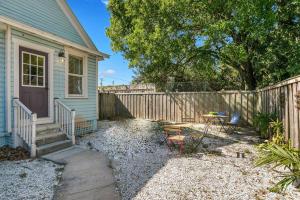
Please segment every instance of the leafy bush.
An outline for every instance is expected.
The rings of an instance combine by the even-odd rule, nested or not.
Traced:
[[[264,138],[269,138],[270,136],[271,135],[269,130],[270,126],[270,122],[277,120],[276,113],[257,113],[254,117],[253,121],[253,125],[258,129],[261,137]]]
[[[271,187],[271,191],[276,192],[280,192],[284,190],[291,184],[295,182],[300,180],[300,151],[291,147],[289,144],[281,145],[275,144],[273,141],[266,143],[259,146],[259,157],[256,161],[256,165],[258,166],[267,165],[273,165],[273,168],[280,167],[288,168],[289,172],[282,172],[281,178],[282,177],[284,178],[278,182],[272,189]]]
[[[284,130],[283,127],[283,123],[278,119],[275,121],[270,122],[269,126],[271,130],[271,132],[273,136],[271,140],[272,143],[279,145],[285,145],[285,139],[283,134]]]
[[[300,180],[300,151],[292,147],[290,141],[286,142],[283,133],[284,132],[283,123],[278,119],[277,119],[269,122],[269,129],[273,136],[271,140],[266,143],[259,145],[259,156],[256,162],[256,166],[269,165],[273,165],[273,168],[282,167],[286,168],[290,171],[282,174],[283,179],[276,184],[270,191],[276,192],[280,192],[286,189],[287,186],[299,180]]]

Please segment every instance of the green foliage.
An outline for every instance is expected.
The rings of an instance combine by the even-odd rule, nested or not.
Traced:
[[[227,87],[253,89],[257,86],[264,86],[287,78],[300,73],[300,18],[300,4],[298,0],[283,1],[279,0],[204,0],[200,1],[188,0],[110,0],[108,7],[111,13],[110,26],[107,30],[107,35],[111,38],[113,51],[120,51],[129,62],[129,66],[136,70],[136,80],[140,82],[154,82],[161,88],[165,87],[171,77],[176,82],[199,81],[206,81],[216,89]]]
[[[283,134],[284,128],[283,130],[283,125],[282,121],[278,120],[280,119],[275,119],[277,120],[270,122],[269,126],[273,135],[271,142],[278,145],[285,145],[285,139]]]
[[[254,116],[253,121],[254,128],[255,126],[259,131],[261,137],[264,138],[268,138],[270,136],[270,132],[269,130],[271,121],[272,122],[274,122],[277,117],[276,118],[276,113],[258,113]]]
[[[256,161],[256,165],[259,166],[267,165],[271,165],[274,167],[272,168],[281,167],[288,168],[289,172],[281,174],[282,180],[280,180],[272,189],[271,187],[271,191],[276,192],[280,192],[286,189],[287,186],[291,184],[300,179],[300,151],[293,148],[287,145],[279,145],[272,142],[268,142],[270,143],[266,143],[259,146],[259,157]]]
[[[289,170],[289,172],[281,173],[282,180],[275,184],[275,186],[271,188],[271,191],[276,192],[281,192],[287,188],[291,184],[300,179],[300,151],[292,147],[290,141],[286,142],[283,133],[284,129],[283,128],[283,123],[278,119],[269,122],[269,127],[273,136],[267,143],[260,144],[258,147],[259,152],[259,156],[256,161],[256,166],[271,165],[275,168],[278,167],[283,167]],[[266,114],[260,114],[260,117],[265,119],[265,124],[267,119],[271,119],[266,117]]]
[[[219,113],[217,112],[209,112],[209,115],[217,115]]]

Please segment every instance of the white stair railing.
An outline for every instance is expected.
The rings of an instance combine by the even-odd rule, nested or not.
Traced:
[[[13,132],[15,136],[14,140],[16,141],[17,140],[16,136],[20,137],[28,146],[30,149],[31,153],[31,157],[35,157],[36,155],[36,126],[37,116],[36,114],[31,112],[18,98],[14,98],[13,102],[14,112],[14,125]]]
[[[61,129],[67,136],[71,141],[72,139],[72,143],[75,144],[75,110],[69,108],[64,104],[57,98],[56,97],[54,101],[55,109],[55,123],[57,123],[59,124]]]

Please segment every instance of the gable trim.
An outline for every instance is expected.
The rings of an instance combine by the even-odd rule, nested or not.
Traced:
[[[2,22],[13,27],[23,30],[32,34],[34,34],[49,40],[56,42],[56,43],[68,46],[73,47],[82,51],[90,53],[90,54],[98,56],[103,59],[108,58],[109,58],[109,55],[101,52],[100,51],[91,49],[78,44],[62,38],[53,34],[41,30],[24,24],[6,17],[2,16],[0,16],[0,22]]]
[[[56,1],[62,10],[73,26],[88,47],[94,50],[97,50],[96,46],[94,44],[89,36],[86,32],[84,28],[82,26],[78,19],[73,12],[65,0],[56,0]]]

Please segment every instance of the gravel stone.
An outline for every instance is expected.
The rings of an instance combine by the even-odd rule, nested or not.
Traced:
[[[34,200],[49,199],[49,200],[53,198],[55,186],[59,184],[59,176],[61,176],[63,166],[55,164],[49,161],[41,160],[36,159],[36,160],[9,161],[0,162],[0,200]]]
[[[260,199],[300,199],[300,192],[296,190],[293,186],[289,186],[283,194],[272,193],[267,189],[280,179],[279,174],[267,167],[255,167],[253,163],[257,153],[254,144],[260,141],[252,131],[243,131],[237,134],[226,134],[216,131],[212,131],[203,140],[203,145],[199,147],[198,153],[187,155],[179,155],[178,152],[170,152],[168,148],[162,142],[162,135],[159,126],[156,122],[152,122],[145,120],[124,120],[122,121],[101,121],[99,131],[95,133],[82,137],[79,141],[80,145],[86,148],[92,149],[106,153],[111,160],[111,165],[113,169],[118,188],[121,194],[122,199],[127,200],[131,199],[142,200],[149,199],[153,200],[176,199],[208,199],[225,200],[233,199],[237,200]],[[237,158],[237,152],[245,152],[245,158]],[[200,129],[202,126],[194,126],[193,129]]]

